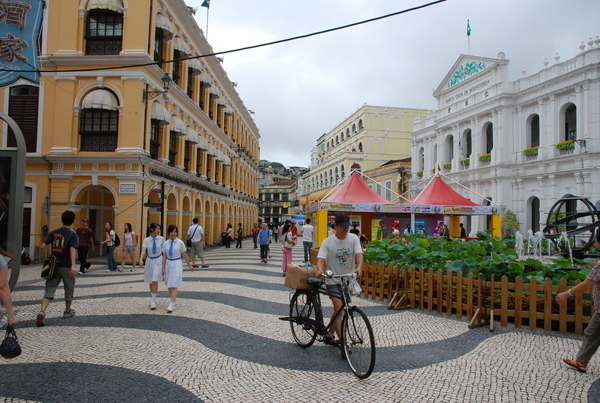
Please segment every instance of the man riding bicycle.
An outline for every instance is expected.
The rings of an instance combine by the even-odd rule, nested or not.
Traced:
[[[317,267],[315,276],[319,277],[325,272],[325,266],[336,275],[356,273],[359,279],[362,275],[363,253],[358,236],[349,232],[349,228],[351,224],[350,220],[347,214],[341,213],[336,215],[334,225],[333,223],[334,234],[325,239],[320,247],[317,259]],[[331,333],[339,339],[341,336],[341,329],[342,315],[338,315],[331,327]],[[340,279],[326,278],[326,288],[341,293]],[[330,297],[334,307],[334,313],[331,320],[334,320],[335,313],[339,311],[343,305],[343,299],[336,297]],[[333,340],[328,340],[332,344],[338,344]],[[348,302],[350,302],[350,296],[346,295]]]

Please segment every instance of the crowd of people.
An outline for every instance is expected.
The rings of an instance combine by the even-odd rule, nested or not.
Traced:
[[[183,259],[192,271],[197,267],[195,259],[200,258],[203,268],[209,267],[205,262],[203,248],[205,244],[203,230],[195,217],[186,234],[188,238],[187,244],[178,237],[179,231],[177,225],[168,225],[166,240],[161,234],[162,227],[157,223],[150,223],[147,236],[142,242],[138,266],[144,269],[144,282],[149,285],[150,295],[149,309],[157,309],[157,298],[160,281],[164,281],[169,293],[170,300],[166,311],[172,313],[177,305],[178,289],[183,285]],[[87,257],[89,251],[94,251],[93,233],[89,227],[90,221],[83,217],[81,226],[75,232],[72,228],[76,213],[66,210],[61,216],[62,226],[50,232],[40,246],[40,257],[44,259],[52,254],[56,257],[57,265],[56,275],[46,279],[40,310],[36,317],[36,326],[45,326],[46,311],[59,285],[63,282],[65,305],[62,318],[71,318],[76,314],[72,306],[76,274],[86,274],[90,267]],[[362,255],[361,235],[356,226],[350,231],[351,222],[347,214],[336,214],[332,227],[333,233],[323,241],[318,253],[316,275],[322,275],[326,264],[335,274],[356,273],[360,278],[363,260]],[[583,282],[566,291],[556,295],[556,302],[562,304],[569,298],[593,288],[593,300],[595,312],[584,333],[584,339],[575,359],[563,359],[564,363],[580,372],[587,372],[587,364],[600,346],[600,261]],[[266,264],[271,256],[269,247],[273,241],[281,243],[283,254],[281,269],[284,276],[288,265],[292,263],[292,252],[297,240],[297,226],[289,220],[282,225],[253,224],[252,235],[255,250],[260,245],[260,260]],[[108,221],[105,226],[105,240],[99,243],[107,246],[108,271],[122,271],[127,257],[131,259],[133,272],[136,268],[135,253],[139,241],[129,222],[124,225],[123,261],[118,269],[114,256],[114,250],[119,244],[119,238]],[[0,248],[0,298],[7,314],[7,326],[15,326],[16,322],[8,281],[8,264],[15,257]],[[309,218],[302,227],[304,262],[309,262],[309,252],[313,245],[314,228]],[[337,320],[333,325],[329,343],[336,345],[340,336],[340,324]],[[332,279],[326,279],[326,288],[341,292],[339,283]],[[241,247],[243,232],[241,222],[236,233],[237,242],[236,247]],[[343,301],[333,298],[334,312],[339,309]],[[593,240],[600,249],[600,228]],[[450,236],[446,225],[439,236]],[[409,235],[413,232],[408,224],[403,234]],[[461,236],[466,235],[462,223],[460,227]],[[401,232],[398,224],[393,231],[397,234]],[[79,258],[79,270],[75,259]],[[191,256],[186,253],[190,246]]]

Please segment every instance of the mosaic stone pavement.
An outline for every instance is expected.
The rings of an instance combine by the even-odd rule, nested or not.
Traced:
[[[247,240],[242,249],[215,247],[206,249],[208,268],[184,271],[184,285],[180,290],[177,307],[173,313],[167,314],[168,294],[164,284],[160,285],[157,311],[149,311],[149,292],[141,270],[105,274],[106,264],[98,259],[88,274],[78,276],[73,307],[77,313],[73,318],[63,319],[64,295],[60,288],[49,308],[45,327],[36,327],[35,319],[43,292],[43,281],[39,277],[39,265],[25,266],[13,297],[18,321],[17,332],[24,353],[18,358],[0,361],[0,401],[77,402],[110,401],[145,402],[312,402],[323,399],[330,401],[363,402],[573,402],[600,401],[600,358],[593,358],[585,375],[563,365],[560,358],[573,356],[582,341],[580,336],[496,326],[493,333],[486,328],[468,330],[466,321],[414,310],[389,311],[383,303],[355,298],[353,302],[366,312],[373,325],[377,347],[377,360],[374,373],[367,380],[360,380],[352,374],[336,348],[317,343],[308,349],[302,349],[294,343],[288,323],[277,319],[288,314],[291,292],[282,284],[280,247],[272,246],[273,258],[266,264],[259,261],[258,253]],[[302,253],[299,246],[294,249],[294,262],[301,263]],[[331,305],[325,297],[326,315],[331,313]]]

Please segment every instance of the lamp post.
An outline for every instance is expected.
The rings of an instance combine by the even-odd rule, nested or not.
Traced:
[[[146,101],[153,99],[160,95],[165,94],[167,93],[171,82],[172,82],[172,79],[166,72],[163,77],[161,79],[163,83],[163,90],[161,91],[152,91],[144,90],[143,93],[143,100]]]
[[[582,147],[585,148],[586,146],[586,140],[584,139],[577,139],[576,132],[576,130],[573,125],[568,130],[568,139],[574,141]]]

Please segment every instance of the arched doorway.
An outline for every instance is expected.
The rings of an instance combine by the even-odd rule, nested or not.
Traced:
[[[75,229],[81,225],[81,220],[85,218],[90,220],[89,226],[93,233],[94,241],[96,246],[94,252],[89,252],[88,256],[101,256],[106,255],[106,247],[100,244],[105,238],[105,223],[111,223],[116,232],[122,228],[117,226],[115,213],[114,209],[115,201],[114,195],[107,186],[91,185],[84,185],[77,190],[72,200],[79,208],[76,220],[73,226]],[[132,223],[132,225],[141,225],[138,223]]]

